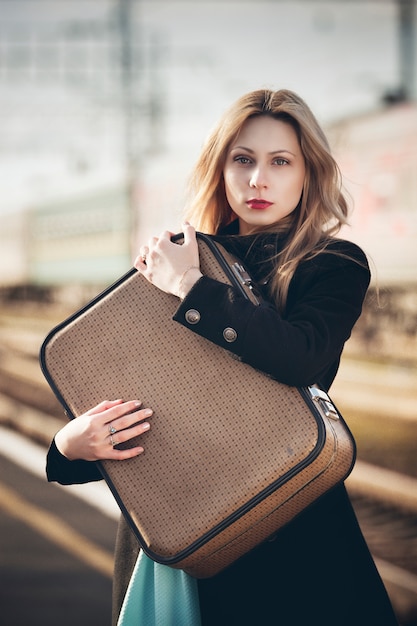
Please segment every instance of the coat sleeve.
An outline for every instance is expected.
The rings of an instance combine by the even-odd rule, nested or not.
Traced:
[[[101,480],[102,476],[95,462],[91,462],[82,460],[77,460],[71,461],[61,454],[53,440],[47,453],[46,470],[47,478],[49,482],[57,482],[64,485],[84,483]]]
[[[255,306],[233,287],[204,276],[195,285],[180,305],[174,316],[174,320],[235,354],[245,362],[286,384],[297,386],[305,386],[317,382],[330,366],[339,359],[344,344],[361,312],[363,300],[371,277],[365,256],[357,247],[350,243],[349,248],[360,261],[326,252],[299,266],[290,286],[286,311],[282,316],[276,307],[268,301]]]

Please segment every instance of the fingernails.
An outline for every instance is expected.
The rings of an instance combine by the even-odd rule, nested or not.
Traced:
[[[146,422],[145,421],[142,425],[142,427],[144,431],[149,430],[150,426],[150,424]]]
[[[147,417],[151,416],[153,413],[154,412],[150,409],[145,409],[144,412],[144,416]]]

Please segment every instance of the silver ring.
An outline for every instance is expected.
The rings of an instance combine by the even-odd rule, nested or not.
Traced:
[[[109,432],[111,435],[117,432],[116,428],[111,424],[110,424],[108,428]]]
[[[118,443],[118,442],[113,439],[112,435],[110,435],[110,443],[112,447],[113,447],[119,444]]]

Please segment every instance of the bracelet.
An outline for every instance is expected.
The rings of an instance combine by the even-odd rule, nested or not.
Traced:
[[[183,281],[188,272],[194,269],[200,270],[200,267],[198,266],[192,265],[185,269],[181,276],[179,280],[178,287],[178,297],[179,295],[180,299],[183,299],[180,294],[181,294],[182,286]]]

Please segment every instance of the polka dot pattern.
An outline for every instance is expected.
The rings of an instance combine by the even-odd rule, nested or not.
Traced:
[[[171,320],[178,303],[176,297],[160,292],[136,272],[127,276],[120,285],[50,335],[43,352],[44,367],[60,395],[75,417],[105,398],[139,399],[154,410],[151,429],[139,439],[146,450],[140,457],[121,462],[105,461],[102,465],[107,481],[150,556],[199,576],[211,575],[270,535],[319,495],[348,473],[352,459],[352,442],[346,434],[340,445],[336,436],[344,435],[343,420],[333,422],[312,411],[300,390],[283,385],[232,357],[230,353]],[[224,282],[231,283],[204,240],[199,240],[202,272]],[[332,468],[336,458],[340,467],[339,476],[333,477]],[[310,457],[316,457],[311,464],[306,463]]]

